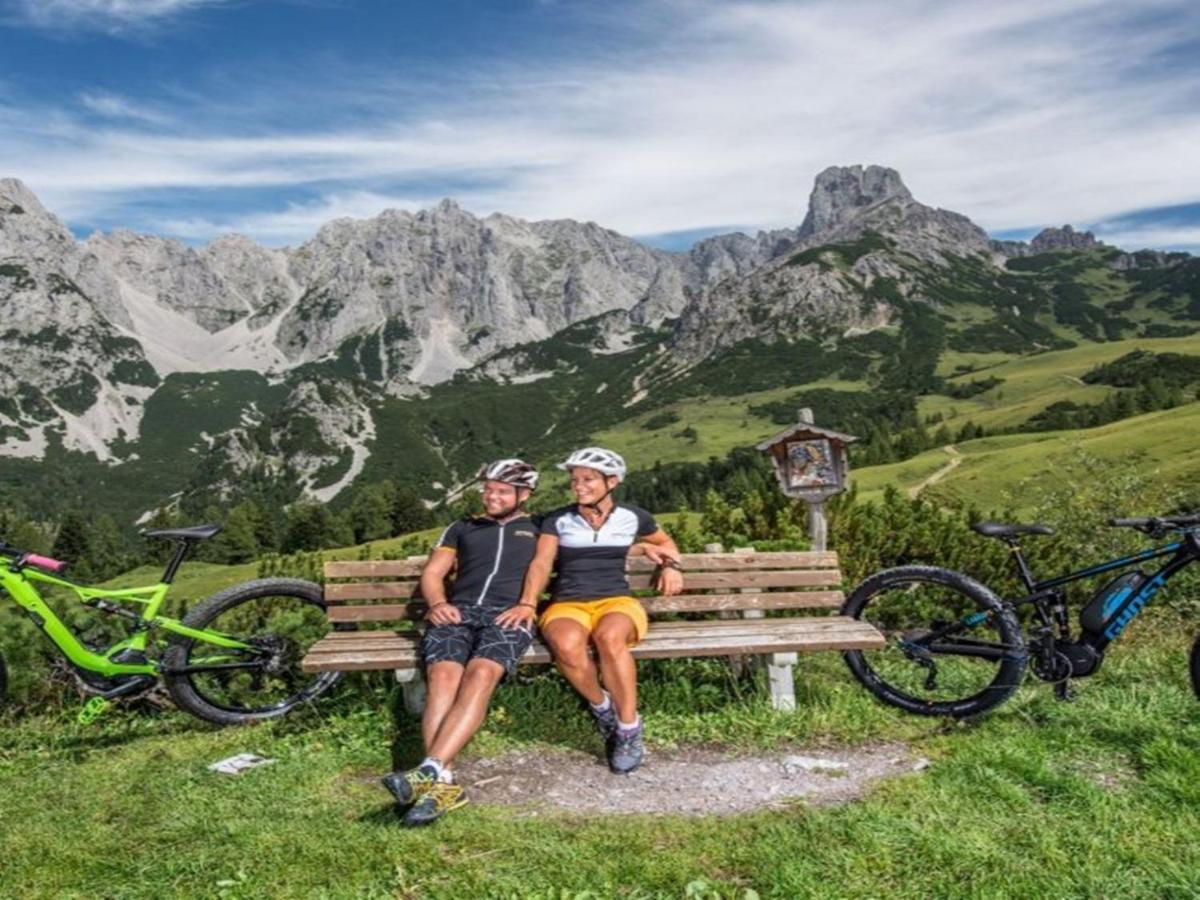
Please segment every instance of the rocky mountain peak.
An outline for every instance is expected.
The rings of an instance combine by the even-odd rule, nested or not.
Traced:
[[[1090,231],[1078,232],[1073,229],[1071,225],[1067,224],[1059,228],[1045,228],[1030,241],[1030,248],[1033,253],[1040,253],[1056,250],[1077,250],[1088,249],[1101,244]]]
[[[45,215],[46,211],[34,193],[19,179],[11,178],[1,178],[0,183],[0,214],[26,214],[30,213]]]
[[[810,196],[808,212],[800,228],[801,238],[835,231],[848,224],[871,208],[892,200],[910,203],[914,199],[897,171],[888,167],[855,165],[842,167],[832,166],[819,173]]]

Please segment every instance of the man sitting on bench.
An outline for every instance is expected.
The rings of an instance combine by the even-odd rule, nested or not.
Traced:
[[[410,806],[402,821],[409,826],[424,825],[467,802],[462,786],[455,784],[451,770],[455,758],[483,723],[491,696],[502,678],[512,673],[533,639],[532,608],[527,615],[512,615],[520,597],[525,573],[537,547],[537,528],[522,507],[537,486],[538,474],[534,467],[517,459],[504,459],[482,467],[478,475],[486,514],[453,523],[442,533],[421,574],[421,592],[428,605],[422,647],[429,690],[421,728],[427,757],[413,770],[388,774],[382,781],[396,798],[398,810]],[[457,562],[457,573],[448,599],[444,581]]]

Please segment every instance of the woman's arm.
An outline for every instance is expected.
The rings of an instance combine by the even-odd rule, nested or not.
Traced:
[[[639,542],[631,545],[628,556],[644,556],[657,565],[661,565],[666,558],[678,563],[681,561],[681,554],[671,540],[669,544],[657,545],[649,542],[647,538],[642,538]]]
[[[660,529],[641,538],[641,542],[646,545],[642,552],[660,566],[658,585],[659,593],[664,596],[671,596],[681,593],[683,589],[683,577],[679,565],[681,555],[673,539],[664,530]]]

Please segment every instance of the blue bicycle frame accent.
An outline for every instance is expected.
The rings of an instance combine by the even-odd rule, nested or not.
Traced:
[[[1125,568],[1138,563],[1177,553],[1185,545],[1185,541],[1177,541],[1169,544],[1071,573],[1027,585],[1032,591],[1038,592],[1096,575]],[[1164,566],[1160,572],[1168,567]]]
[[[1129,601],[1118,617],[1104,629],[1102,644],[1116,639],[1126,628],[1170,578],[1180,570],[1200,558],[1200,531],[1189,530],[1184,532],[1183,538],[1151,549],[1042,581],[1035,580],[1017,545],[1013,546],[1019,573],[1031,594],[1010,602],[1015,606],[1041,602],[1052,597],[1056,589],[1064,585],[1094,576],[1123,569],[1152,560],[1167,557],[1171,557],[1138,587],[1131,601],[1128,594],[1133,588],[1112,597],[1106,615],[1123,603]]]

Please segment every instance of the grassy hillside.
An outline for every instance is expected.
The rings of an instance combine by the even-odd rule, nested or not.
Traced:
[[[955,444],[963,462],[927,489],[926,497],[970,503],[982,509],[1010,506],[1019,511],[1025,507],[1023,486],[1034,483],[1042,487],[1065,487],[1088,478],[1094,464],[1135,469],[1156,476],[1180,491],[1200,497],[1200,450],[1196,438],[1200,433],[1200,403],[1195,402],[1169,410],[1154,412],[1091,429],[996,436]],[[949,454],[937,448],[900,463],[857,469],[853,475],[863,499],[871,499],[889,485],[910,489],[949,463]],[[1130,511],[1130,515],[1149,514],[1154,510]]]
[[[1018,357],[993,354],[977,355],[955,354],[942,359],[939,370],[947,376],[958,366],[971,365],[973,371],[948,379],[951,385],[992,378],[1003,379],[1002,383],[969,399],[958,399],[942,394],[931,394],[920,399],[918,409],[923,417],[940,413],[949,423],[971,420],[988,428],[1005,428],[1018,426],[1054,402],[1064,400],[1092,404],[1114,390],[1103,385],[1085,384],[1079,378],[1092,369],[1136,350],[1200,355],[1200,334],[1177,338],[1137,338],[1101,343],[1087,343],[1068,349]]]

